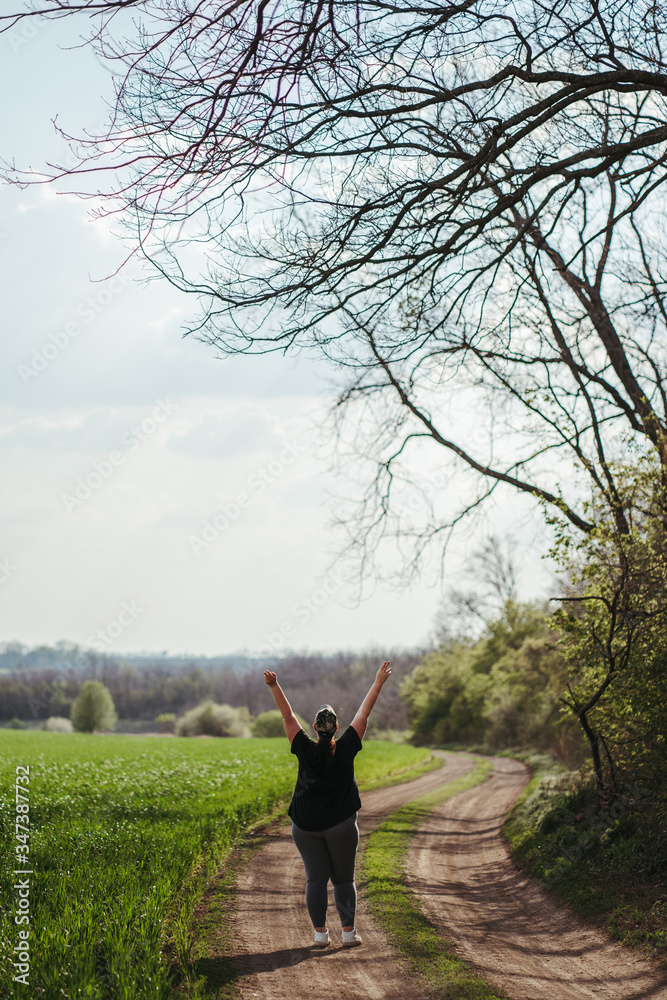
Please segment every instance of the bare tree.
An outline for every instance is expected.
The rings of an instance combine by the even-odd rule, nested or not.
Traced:
[[[586,498],[602,497],[622,534],[628,518],[615,481],[614,462],[629,451],[654,451],[667,471],[667,430],[664,194],[667,152],[666,12],[660,4],[631,0],[463,0],[459,3],[321,0],[45,0],[0,18],[7,31],[34,16],[78,17],[94,24],[89,43],[122,72],[107,133],[72,140],[81,158],[77,168],[51,168],[47,176],[78,181],[90,192],[90,176],[110,177],[99,193],[134,235],[136,249],[154,270],[201,303],[190,332],[225,353],[317,350],[347,375],[333,410],[342,456],[359,471],[362,487],[338,517],[362,575],[374,570],[384,537],[400,538],[409,568],[419,571],[423,554],[498,489],[511,488],[557,511],[578,532],[592,529]],[[469,474],[455,490],[422,490],[421,507],[402,504],[403,492],[433,465]],[[36,179],[14,171],[17,182]]]
[[[511,537],[504,540],[492,534],[472,554],[465,563],[458,586],[450,587],[445,595],[435,616],[433,634],[434,646],[444,646],[478,637],[481,630],[489,625],[493,618],[505,614],[515,598],[517,577],[516,545]],[[470,589],[464,587],[465,582],[472,585]]]

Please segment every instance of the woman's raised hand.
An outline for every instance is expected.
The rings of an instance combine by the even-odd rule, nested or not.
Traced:
[[[277,675],[274,671],[266,670],[264,672],[264,679],[267,684],[272,688],[277,682]]]
[[[382,686],[391,674],[391,670],[389,665],[391,661],[385,661],[382,665],[377,672],[376,677],[376,681]]]

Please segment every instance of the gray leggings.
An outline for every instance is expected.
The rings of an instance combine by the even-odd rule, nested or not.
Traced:
[[[354,926],[357,896],[354,875],[356,855],[359,838],[356,813],[341,823],[322,831],[307,832],[292,823],[292,837],[302,857],[307,878],[306,903],[309,915],[314,927],[323,927],[326,923],[328,881],[332,881],[336,908],[343,926]]]

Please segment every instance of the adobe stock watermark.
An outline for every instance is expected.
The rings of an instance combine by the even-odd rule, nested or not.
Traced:
[[[31,380],[43,372],[59,355],[63,353],[78,336],[99,317],[117,296],[131,284],[131,279],[125,275],[119,275],[108,280],[96,294],[88,296],[76,306],[73,318],[59,330],[49,335],[47,342],[39,348],[32,348],[30,360],[17,366],[17,372],[24,385],[28,385]]]
[[[298,456],[302,454],[304,450],[293,440],[285,444],[279,455],[264,466],[257,468],[246,480],[246,489],[237,493],[232,501],[218,505],[217,513],[203,523],[199,535],[191,535],[188,540],[193,553],[197,556],[220,538],[223,533],[240,518],[241,512],[251,506],[254,499],[266,490],[282,476],[287,467],[291,466]]]
[[[139,423],[130,427],[121,437],[120,442],[122,449],[110,451],[105,458],[92,462],[92,470],[76,479],[72,493],[61,493],[61,499],[67,512],[71,514],[93,496],[126,460],[127,456],[134,452],[144,443],[153,437],[164,423],[172,416],[179,404],[172,402],[168,399],[164,401],[158,399],[150,415],[146,417]]]
[[[21,21],[16,29],[8,33],[7,40],[13,52],[16,53],[20,51],[39,34],[41,30],[48,22],[48,18],[42,15],[36,15]]]
[[[15,974],[12,981],[28,986],[30,969],[30,931],[29,927],[31,919],[30,902],[30,876],[33,872],[30,854],[31,845],[30,840],[30,765],[16,765],[15,792],[16,809],[15,818],[15,854],[13,876],[24,876],[18,879],[13,886],[17,893],[14,914],[14,923],[19,926],[18,933],[18,943],[13,947],[12,962]]]
[[[118,615],[104,626],[98,629],[86,638],[88,645],[100,652],[108,650],[120,635],[144,613],[145,609],[138,606],[135,601],[123,601]]]
[[[286,649],[288,640],[293,638],[297,633],[297,626],[294,620],[302,624],[306,622],[323,607],[328,603],[332,595],[342,588],[344,582],[331,570],[320,587],[315,587],[308,596],[302,598],[293,605],[291,611],[293,617],[283,621],[276,631],[264,635],[265,642],[257,649],[257,657],[273,655]]]
[[[0,560],[0,585],[8,581],[14,574],[17,570],[16,566],[12,564],[8,557]]]
[[[75,676],[87,666],[91,648],[98,652],[107,652],[117,639],[143,615],[146,610],[133,600],[128,600],[121,603],[118,613],[115,617],[86,637],[87,648],[80,651],[72,664],[65,668],[48,683],[44,683],[39,693],[40,697],[29,697],[28,702],[33,718],[38,718],[42,709],[48,709],[52,697],[58,693],[56,685],[71,683]],[[70,673],[69,677],[65,669]]]

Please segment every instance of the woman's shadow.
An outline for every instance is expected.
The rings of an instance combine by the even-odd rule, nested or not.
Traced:
[[[208,989],[216,989],[237,981],[245,976],[270,972],[283,968],[290,967],[342,950],[342,946],[322,948],[311,945],[298,948],[280,949],[271,951],[250,953],[232,957],[219,956],[214,958],[202,957],[191,963],[190,968],[196,977],[205,979]]]

